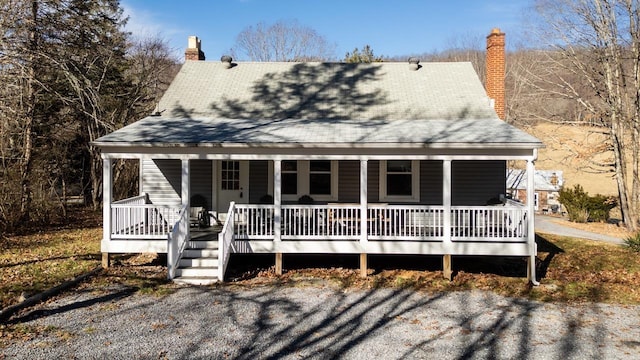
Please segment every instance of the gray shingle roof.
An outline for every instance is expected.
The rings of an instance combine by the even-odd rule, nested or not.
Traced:
[[[342,144],[382,145],[389,144],[465,144],[469,145],[516,144],[538,147],[540,141],[499,119],[429,120],[312,120],[296,119],[274,120],[212,119],[170,119],[158,117],[149,117],[99,139],[98,144],[123,144],[185,145],[228,144],[324,144],[338,146]]]
[[[227,70],[221,62],[187,61],[161,100],[159,108],[165,116],[177,117],[252,119],[438,119],[491,118],[497,117],[475,72],[470,63],[426,63],[418,71],[411,71],[406,63],[347,64],[343,63],[240,63]]]
[[[341,63],[239,63],[229,69],[219,62],[187,61],[158,104],[161,116],[149,117],[96,140],[97,146],[152,144],[156,145],[257,144],[325,144],[335,146],[354,144],[465,144],[469,146],[500,144],[516,147],[542,147],[539,140],[498,119],[475,72],[470,63],[426,63],[417,71],[411,71],[406,63],[345,64]]]

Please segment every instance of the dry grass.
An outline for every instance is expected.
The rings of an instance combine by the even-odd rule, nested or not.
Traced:
[[[61,230],[22,236],[16,236],[0,239],[0,277],[2,281],[0,285],[0,304],[2,308],[18,302],[20,297],[26,297],[41,292],[91,270],[100,264],[100,240],[103,230],[99,228],[83,229]]]
[[[562,221],[558,220],[557,222],[561,225],[595,233],[605,235],[616,237],[624,239],[634,234],[626,228],[622,226],[615,223],[594,222],[586,223],[578,223],[566,221]]]
[[[454,269],[457,273],[453,282],[443,280],[440,259],[435,257],[427,261],[422,257],[408,263],[403,258],[391,264],[386,257],[376,265],[370,260],[371,269],[368,278],[360,278],[356,262],[348,266],[327,268],[327,263],[312,267],[289,268],[283,276],[275,276],[270,262],[260,270],[256,265],[237,280],[222,286],[253,286],[259,284],[295,286],[329,286],[347,289],[365,289],[385,287],[413,289],[430,292],[482,289],[508,296],[523,297],[547,301],[574,301],[640,304],[640,256],[624,247],[597,242],[545,235],[539,249],[539,273],[542,277],[542,287],[530,287],[525,278],[525,262],[520,258],[454,258]],[[3,307],[16,303],[21,293],[33,294],[59,284],[93,268],[100,264],[99,247],[101,228],[65,230],[27,236],[11,237],[0,242],[0,300]],[[114,262],[114,266],[83,285],[95,289],[116,284],[124,286],[132,291],[161,296],[172,292],[178,287],[166,280],[165,258],[154,255],[120,256]],[[285,269],[290,262],[285,259]]]
[[[543,170],[562,170],[565,183],[565,187],[572,187],[576,184],[580,184],[589,194],[617,195],[617,185],[611,173],[599,173],[587,169],[588,162],[594,150],[598,149],[604,142],[605,138],[600,134],[594,134],[591,128],[585,126],[563,125],[542,122],[525,130],[543,141],[546,147],[539,151],[536,168]],[[606,156],[600,155],[596,158],[606,163]]]
[[[548,241],[561,248],[563,252],[555,253],[541,246],[539,250],[539,255],[546,267],[546,272],[543,284],[538,290],[538,297],[542,300],[557,300],[607,302],[627,304],[640,304],[640,256],[636,253],[621,246],[585,240],[544,235]]]
[[[272,267],[259,271],[245,273],[241,280],[231,283],[236,286],[281,285],[301,287],[310,286],[327,286],[343,289],[406,288],[428,292],[456,291],[474,289],[490,291],[506,296],[527,298],[542,301],[587,302],[598,302],[628,304],[640,304],[640,255],[621,246],[593,241],[546,235],[538,238],[539,245],[537,271],[542,285],[534,288],[527,283],[525,276],[526,263],[520,258],[453,258],[454,269],[457,273],[452,282],[445,280],[441,270],[441,259],[422,259],[414,263],[410,259],[395,268],[382,268],[370,271],[366,278],[360,277],[357,265],[328,268],[297,268],[288,270],[281,276],[276,276]]]
[[[453,258],[453,266],[457,273],[452,282],[443,279],[442,272],[431,266],[426,269],[409,270],[395,269],[385,269],[371,270],[366,278],[360,278],[358,269],[341,267],[329,268],[301,268],[287,271],[281,276],[275,276],[273,267],[251,274],[245,274],[242,280],[232,283],[237,286],[272,285],[301,286],[329,286],[342,289],[407,288],[428,292],[457,291],[475,289],[490,291],[506,296],[526,298],[543,301],[586,302],[599,302],[629,304],[640,304],[640,256],[626,248],[616,245],[592,241],[545,235],[545,238],[539,238],[538,273],[542,286],[530,287],[525,278],[526,263],[520,258]],[[407,268],[416,267],[416,262],[400,261]],[[417,262],[425,267],[426,262],[423,258]],[[438,258],[434,267],[441,266]]]

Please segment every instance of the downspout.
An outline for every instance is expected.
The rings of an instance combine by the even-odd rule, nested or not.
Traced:
[[[528,213],[530,214],[528,221],[528,231],[529,253],[529,267],[528,271],[531,284],[537,286],[541,284],[536,279],[536,265],[537,245],[535,242],[535,206],[534,202],[535,200],[534,196],[535,190],[535,160],[537,160],[537,149],[533,149],[533,156],[527,162],[527,204],[529,209]]]

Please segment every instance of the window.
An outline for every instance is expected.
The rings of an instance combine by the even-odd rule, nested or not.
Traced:
[[[312,195],[331,195],[331,161],[327,160],[323,160],[319,161],[310,161],[309,168],[309,193]]]
[[[240,161],[222,161],[221,182],[221,190],[240,190]]]
[[[288,201],[297,201],[300,196],[309,195],[315,200],[322,201],[336,201],[338,196],[338,161],[324,160],[311,160],[287,161],[283,160],[281,164],[281,179],[282,199]]]
[[[298,186],[297,161],[282,161],[282,195],[296,195],[298,190]]]
[[[406,201],[415,202],[419,201],[419,161],[415,160],[389,160],[380,162],[380,199],[386,201]]]

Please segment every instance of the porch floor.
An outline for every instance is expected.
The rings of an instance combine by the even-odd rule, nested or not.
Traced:
[[[190,232],[192,241],[218,241],[218,235],[221,231],[223,227],[216,225],[213,226],[207,227],[198,228],[200,227],[191,227]]]

